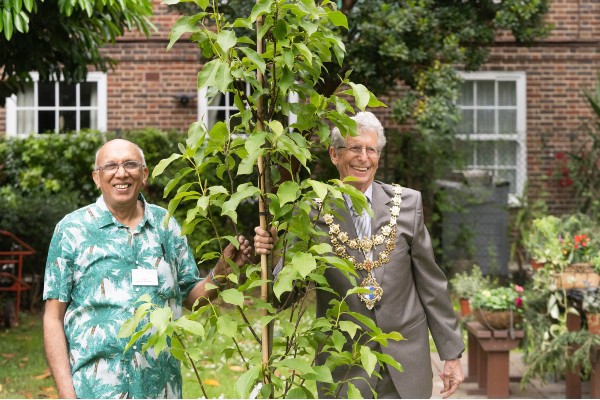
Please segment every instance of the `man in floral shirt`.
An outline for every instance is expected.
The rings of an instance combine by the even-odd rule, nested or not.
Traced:
[[[201,280],[193,256],[177,222],[172,217],[166,227],[163,222],[167,210],[146,202],[140,192],[146,184],[148,173],[142,149],[127,140],[116,139],[105,144],[97,153],[93,179],[102,194],[95,203],[71,213],[58,223],[49,250],[44,287],[45,310],[44,317],[44,340],[47,358],[58,388],[59,398],[182,398],[182,382],[179,362],[166,351],[157,356],[151,349],[142,355],[140,341],[124,353],[128,339],[116,337],[122,324],[134,316],[136,299],[147,293],[155,304],[171,306],[175,318],[181,317],[182,305],[190,308],[198,298],[203,301],[216,295],[216,289],[205,288],[206,283],[221,284],[215,277],[228,274],[225,258],[233,259],[238,265],[243,265],[251,251],[248,241],[240,235],[240,251],[229,245],[208,278]]]

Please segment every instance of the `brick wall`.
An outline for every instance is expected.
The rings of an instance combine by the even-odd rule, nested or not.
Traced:
[[[571,187],[561,185],[555,175],[560,168],[560,161],[555,157],[561,153],[576,150],[582,143],[581,123],[583,119],[591,117],[592,113],[583,95],[583,89],[591,90],[595,87],[597,74],[600,70],[600,2],[596,0],[554,0],[547,20],[555,24],[555,28],[548,38],[533,47],[520,47],[513,42],[499,41],[492,51],[491,57],[482,70],[507,71],[525,71],[527,75],[527,166],[529,186],[529,197],[534,198],[544,197],[552,212],[558,214],[571,211],[575,203]]]

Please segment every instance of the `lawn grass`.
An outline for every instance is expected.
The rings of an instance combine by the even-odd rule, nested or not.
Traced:
[[[0,332],[0,398],[57,398],[57,392],[46,362],[43,349],[42,318],[41,313],[28,313],[20,312],[19,326],[9,329],[2,328]]]

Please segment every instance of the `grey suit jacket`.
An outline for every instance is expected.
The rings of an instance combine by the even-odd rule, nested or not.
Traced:
[[[430,330],[441,360],[456,359],[464,350],[464,344],[458,323],[448,294],[446,277],[435,262],[430,237],[424,224],[421,193],[404,187],[397,225],[396,246],[390,256],[390,262],[374,270],[375,278],[383,290],[383,297],[372,310],[368,310],[356,295],[349,296],[347,302],[350,309],[368,316],[385,332],[398,331],[407,339],[402,341],[389,341],[388,347],[372,345],[373,349],[387,353],[403,365],[404,373],[390,367],[389,370],[397,390],[402,398],[429,398],[432,394],[432,374],[428,329]],[[372,223],[372,233],[380,232],[383,225],[389,223],[391,201],[394,195],[392,186],[374,181],[372,205],[374,216]],[[336,268],[328,268],[325,274],[332,289],[342,294],[354,286]],[[349,233],[350,239],[357,236],[349,210],[337,210],[343,221],[338,221],[342,230]],[[317,290],[317,317],[324,316],[333,294],[326,291]],[[350,376],[364,376],[374,389],[378,379],[373,375],[369,378],[361,368],[350,370]],[[372,394],[365,381],[352,380],[365,398],[371,398]],[[349,367],[338,367],[333,374],[334,381],[341,380],[346,374]],[[364,260],[363,252],[346,249],[360,262]],[[373,254],[375,260],[383,248],[383,244],[376,247]],[[321,229],[328,231],[327,225],[321,220],[316,223]],[[366,271],[359,271],[359,283],[366,275]],[[318,362],[323,363],[326,357],[321,357]],[[326,395],[320,386],[321,397]],[[344,390],[340,396],[345,399]]]

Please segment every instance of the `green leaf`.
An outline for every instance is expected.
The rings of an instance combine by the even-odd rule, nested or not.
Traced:
[[[383,353],[376,353],[377,359],[380,361],[384,362],[388,365],[393,367],[398,370],[398,371],[403,372],[404,370],[401,364],[391,356],[387,354]]]
[[[361,346],[360,352],[361,356],[361,362],[363,367],[367,373],[369,377],[371,376],[377,363],[377,358],[375,354],[371,350],[368,346]]]
[[[167,306],[167,307],[158,308],[150,314],[150,321],[160,334],[165,332],[171,319],[172,319],[173,315],[171,308]]]
[[[347,30],[348,28],[348,22],[346,17],[344,13],[340,11],[336,10],[327,13],[327,16],[333,25],[345,27]]]
[[[327,196],[328,190],[328,186],[322,182],[316,181],[308,178],[307,182],[313,189],[317,195],[319,199],[323,199]]]
[[[319,366],[313,366],[314,373],[306,374],[303,378],[307,380],[311,380],[319,382],[329,383],[333,383],[333,380],[330,369],[324,365]]]
[[[337,331],[333,331],[331,336],[335,349],[339,352],[341,352],[346,342],[346,337],[340,331],[336,330]]]
[[[182,157],[182,155],[181,154],[173,153],[169,158],[161,160],[155,168],[153,169],[152,176],[153,179],[162,174],[168,165],[170,165],[173,161],[178,159]]]
[[[350,382],[348,382],[347,385],[348,386],[347,395],[348,399],[361,399],[363,398],[360,391],[357,389],[355,385]]]
[[[236,289],[231,288],[233,289],[228,289],[221,292],[220,295],[226,303],[236,305],[242,307],[244,303],[244,295]]]
[[[31,12],[33,7],[34,1],[35,0],[24,0],[25,9],[29,12]]]
[[[356,103],[357,107],[362,111],[364,111],[368,104],[370,100],[371,94],[365,86],[361,84],[355,84],[349,81],[349,84],[352,88],[353,93]]]
[[[170,50],[175,43],[179,40],[182,35],[192,32],[193,33],[200,31],[200,30],[193,21],[192,18],[193,17],[185,16],[179,19],[174,25],[169,35],[169,43],[166,50]]]
[[[225,314],[219,316],[217,322],[217,328],[218,332],[229,337],[235,337],[237,333],[237,325],[236,321],[232,319],[229,315]]]
[[[275,134],[277,137],[281,135],[283,133],[284,129],[282,123],[277,120],[274,120],[267,122],[267,124]]]
[[[286,398],[293,399],[306,399],[307,397],[305,392],[303,388],[301,387],[297,387],[293,388],[287,392]]]
[[[361,328],[360,327],[352,321],[343,320],[339,322],[340,329],[345,332],[349,334],[352,339],[356,334],[356,331]]]
[[[296,278],[297,274],[295,270],[289,267],[284,267],[277,277],[274,283],[273,288],[273,292],[277,298],[277,299],[281,299],[281,295],[292,290],[293,286],[294,279]]]
[[[257,68],[260,72],[264,74],[266,69],[266,64],[262,57],[255,51],[252,49],[248,47],[240,47],[239,50],[243,52],[246,56]]]
[[[272,4],[275,0],[259,0],[253,8],[250,17],[249,16],[250,21],[254,23],[258,17],[259,16],[266,13],[270,12]]]
[[[227,53],[237,42],[237,38],[233,30],[222,30],[217,36],[217,44],[220,46],[224,53]]]
[[[332,251],[332,246],[328,243],[322,243],[315,245],[311,246],[310,251],[319,255],[324,254],[331,253]]]
[[[199,337],[204,338],[205,334],[204,326],[200,323],[196,321],[189,320],[186,316],[182,316],[175,322],[175,326],[179,327]]]
[[[296,253],[292,259],[291,265],[304,279],[310,273],[317,267],[316,262],[312,254],[308,253]]]
[[[12,36],[13,30],[13,25],[12,14],[10,10],[6,9],[4,9],[2,15],[4,26],[4,33],[7,40],[10,40]]]
[[[308,361],[298,358],[286,358],[281,361],[272,364],[277,367],[279,366],[287,368],[298,371],[304,374],[309,373],[313,373],[315,372]]]
[[[277,195],[280,201],[280,205],[282,206],[287,203],[291,203],[295,202],[298,197],[299,193],[299,187],[297,183],[292,181],[287,181],[281,184],[277,192]]]
[[[227,215],[231,217],[235,224],[237,222],[237,214],[236,210],[240,202],[245,199],[256,195],[261,191],[256,187],[251,184],[253,183],[245,183],[238,186],[237,191],[231,196],[229,200],[223,203],[221,215]]]
[[[204,87],[215,86],[220,92],[225,93],[229,85],[233,80],[233,79],[229,65],[225,62],[219,59],[215,59],[205,64],[198,75],[198,81],[197,85],[199,89]]]
[[[237,394],[239,398],[248,398],[250,393],[257,382],[261,369],[261,365],[256,365],[248,370],[237,379],[234,385]]]

